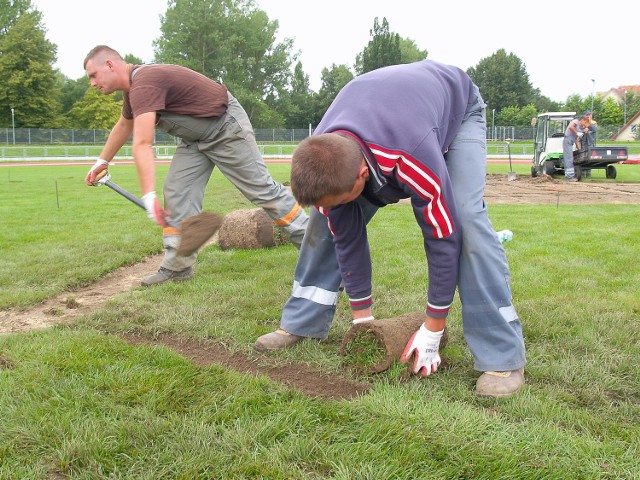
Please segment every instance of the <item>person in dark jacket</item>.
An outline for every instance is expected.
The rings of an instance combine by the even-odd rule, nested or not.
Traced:
[[[402,199],[410,199],[415,218],[422,231],[428,267],[428,288],[424,323],[409,341],[400,360],[413,363],[412,372],[425,376],[435,373],[441,361],[438,348],[457,286],[461,298],[464,335],[474,357],[476,370],[483,372],[476,384],[477,395],[499,397],[519,392],[524,382],[525,349],[521,323],[512,302],[510,274],[505,252],[491,224],[483,198],[486,174],[486,106],[478,89],[467,74],[459,68],[428,60],[381,68],[355,78],[341,90],[311,137],[300,143],[292,158],[291,188],[300,205],[313,205],[295,273],[292,293],[283,310],[279,329],[256,339],[255,349],[266,351],[289,347],[305,338],[326,339],[334,316],[337,300],[343,288],[349,298],[354,322],[373,321],[372,267],[366,226],[378,209]]]

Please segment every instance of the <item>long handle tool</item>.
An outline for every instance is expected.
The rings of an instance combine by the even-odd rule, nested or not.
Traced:
[[[179,226],[169,220],[167,222],[169,226],[181,231],[181,237],[180,244],[177,250],[178,256],[188,256],[194,253],[206,243],[218,230],[222,223],[223,217],[213,212],[204,212],[190,217],[184,220]],[[102,173],[98,174],[94,186],[105,185],[141,208],[146,211],[146,208],[143,201],[110,180],[111,176],[105,169]]]

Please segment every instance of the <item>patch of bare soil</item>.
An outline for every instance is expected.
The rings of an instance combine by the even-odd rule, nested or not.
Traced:
[[[366,393],[371,386],[366,383],[355,381],[336,375],[331,375],[313,368],[305,364],[272,365],[268,355],[260,355],[246,356],[239,353],[232,353],[220,344],[183,338],[176,335],[163,335],[151,338],[123,334],[123,338],[133,344],[164,345],[170,348],[199,365],[221,364],[236,371],[257,375],[265,375],[274,380],[297,390],[309,396],[337,400],[347,400]],[[162,255],[156,255],[134,265],[118,269],[92,285],[54,297],[35,307],[23,310],[12,309],[0,312],[0,334],[26,331],[71,322],[78,316],[99,310],[113,296],[126,292],[139,285],[142,278],[157,269]],[[0,357],[0,369],[10,368],[9,360]]]
[[[66,292],[29,309],[12,309],[0,311],[0,334],[25,331],[40,328],[44,328],[58,324],[70,322],[79,316],[97,311],[111,298],[116,295],[130,290],[134,287],[140,285],[141,278],[158,269],[161,259],[161,255],[149,257],[143,261],[129,266],[123,267],[107,275],[94,284],[72,291]]]
[[[488,204],[598,204],[602,203],[613,204],[635,204],[640,203],[640,183],[586,182],[582,181],[571,183],[564,180],[543,175],[536,177],[517,175],[515,180],[508,180],[506,174],[488,174],[485,192],[485,199]]]
[[[173,336],[163,336],[153,339],[128,336],[127,340],[135,344],[164,344],[200,365],[219,363],[241,372],[267,375],[273,379],[312,396],[337,399],[348,399],[366,392],[370,385],[351,381],[338,376],[333,376],[314,370],[305,364],[291,364],[284,366],[268,366],[267,357],[249,357],[230,352],[220,345],[190,340]],[[160,256],[153,256],[137,264],[122,268],[106,276],[95,284],[54,297],[39,305],[25,310],[12,309],[0,312],[0,333],[21,332],[72,321],[78,316],[99,310],[111,297],[129,290],[138,285],[142,277],[156,270],[160,262]],[[621,204],[640,204],[640,184],[605,182],[582,182],[568,183],[563,180],[544,176],[535,177],[519,175],[513,180],[508,180],[506,174],[488,174],[485,197],[488,204],[590,204],[600,203]]]
[[[132,344],[162,345],[170,348],[189,359],[197,365],[206,366],[213,364],[220,364],[239,372],[255,375],[266,375],[272,379],[304,393],[312,397],[318,397],[336,400],[348,400],[368,392],[370,384],[350,380],[336,375],[331,375],[303,364],[269,365],[269,356],[259,355],[249,357],[240,353],[232,353],[223,346],[212,342],[196,341],[182,338],[178,336],[165,334],[152,339],[138,336],[122,336]]]

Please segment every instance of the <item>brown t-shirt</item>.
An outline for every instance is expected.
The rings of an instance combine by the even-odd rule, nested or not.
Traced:
[[[155,64],[157,65],[132,66],[132,76],[130,92],[123,94],[123,103],[122,114],[124,118],[131,119],[141,114],[153,111],[161,113],[165,112],[206,118],[211,117],[218,117],[226,112],[228,103],[228,94],[225,86],[214,81],[199,73],[182,66],[166,64]]]

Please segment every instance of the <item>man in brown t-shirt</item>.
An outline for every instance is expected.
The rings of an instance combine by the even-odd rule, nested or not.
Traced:
[[[181,221],[201,211],[206,186],[215,166],[253,203],[263,208],[276,224],[285,228],[293,244],[300,246],[308,220],[307,214],[295,200],[287,188],[273,179],[268,171],[258,148],[251,123],[243,108],[224,86],[190,69],[176,65],[132,65],[125,62],[118,52],[105,45],[98,45],[85,57],[84,66],[92,87],[106,94],[123,91],[123,105],[121,117],[113,128],[98,159],[85,178],[85,182],[90,185],[95,181],[96,175],[107,168],[109,163],[133,133],[133,153],[145,206],[150,219],[163,226],[163,242],[165,254],[159,271],[143,279],[142,286],[148,286],[172,280],[183,280],[192,277],[196,255],[178,256],[176,251],[180,243],[180,231],[167,224],[179,225]],[[164,184],[164,211],[156,196],[155,161],[153,147],[155,127],[182,139],[177,148]]]

